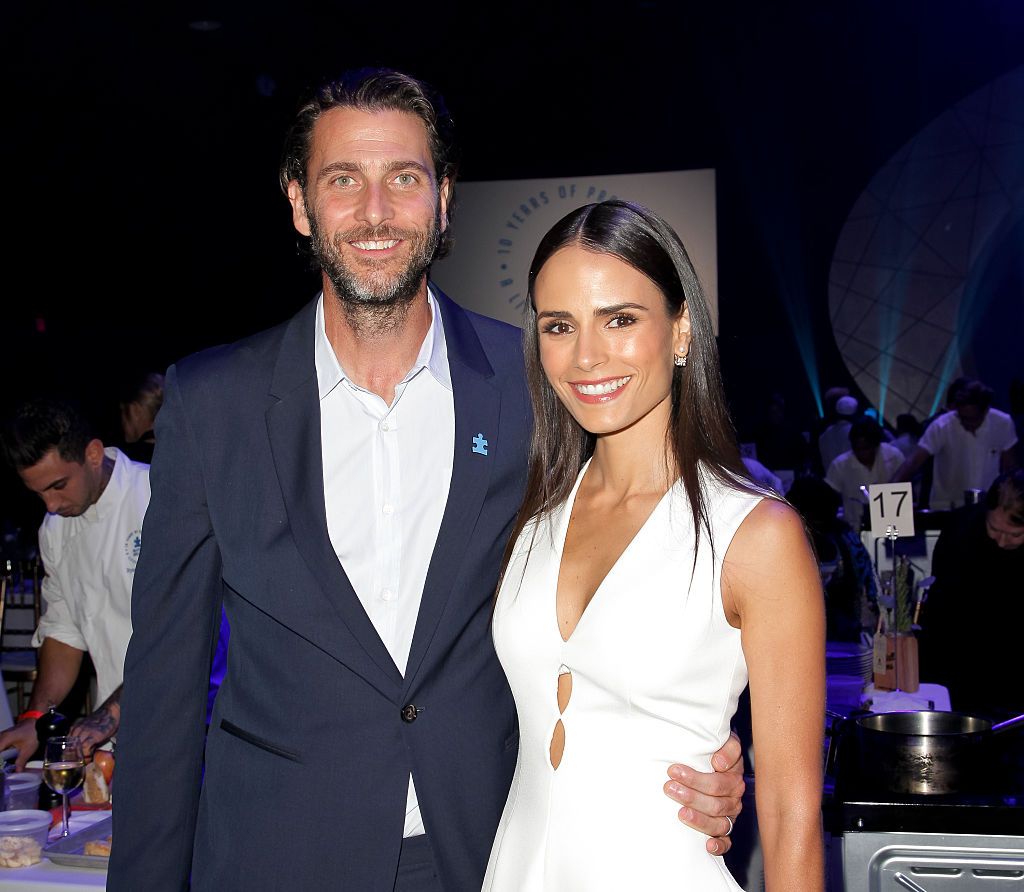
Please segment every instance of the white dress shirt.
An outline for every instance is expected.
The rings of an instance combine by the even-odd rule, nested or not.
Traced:
[[[453,394],[442,321],[435,298],[427,294],[433,319],[413,365],[397,388],[390,406],[379,396],[358,386],[349,378],[326,336],[322,294],[318,303],[315,336],[315,362],[320,403],[322,456],[327,523],[331,543],[362,605],[400,672],[405,672],[426,576],[449,493],[453,463],[455,423]],[[404,835],[408,837],[425,832],[411,775]]]
[[[122,683],[125,654],[131,634],[131,589],[140,549],[143,519],[150,500],[149,465],[130,461],[122,452],[113,447],[105,449],[105,457],[115,460],[112,473],[99,499],[77,518],[47,514],[39,531],[40,555],[46,575],[40,584],[44,609],[31,643],[36,648],[48,637],[90,654],[96,673],[98,706]]]

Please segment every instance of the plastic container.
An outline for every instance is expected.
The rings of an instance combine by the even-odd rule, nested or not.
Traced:
[[[52,817],[49,811],[18,809],[10,811],[0,812],[0,868],[27,866],[40,861],[42,849],[47,843]]]
[[[21,772],[7,775],[5,779],[6,785],[4,806],[6,810],[35,810],[38,806],[41,778],[36,772]]]

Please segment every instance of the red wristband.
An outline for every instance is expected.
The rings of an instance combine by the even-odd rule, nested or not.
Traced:
[[[45,712],[36,710],[27,710],[18,716],[17,723],[27,719],[37,720],[46,714]]]

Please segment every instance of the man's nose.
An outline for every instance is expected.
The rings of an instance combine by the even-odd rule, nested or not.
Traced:
[[[384,184],[370,183],[363,193],[362,200],[357,210],[357,217],[375,228],[384,222],[393,218],[393,208],[390,196]]]
[[[50,493],[48,492],[40,494],[48,513],[56,513],[62,502],[60,496],[56,493]]]

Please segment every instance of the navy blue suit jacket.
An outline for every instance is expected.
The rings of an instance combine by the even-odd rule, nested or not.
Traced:
[[[314,361],[315,301],[283,325],[237,343],[191,356],[170,369],[158,422],[152,488],[133,594],[133,635],[127,654],[115,783],[114,838],[108,889],[151,892],[188,888],[206,890],[336,889],[391,892],[402,836],[408,779],[412,775],[445,890],[478,890],[514,768],[518,739],[514,703],[493,649],[488,622],[500,559],[524,486],[531,419],[518,330],[463,310],[439,294],[455,402],[455,453],[449,498],[427,576],[406,673],[402,677],[364,611],[329,542],[323,491],[319,406]],[[204,751],[206,688],[222,602],[232,628],[227,673],[218,695]],[[486,456],[472,450],[475,435],[488,439]],[[419,709],[412,723],[401,716],[408,703]]]

